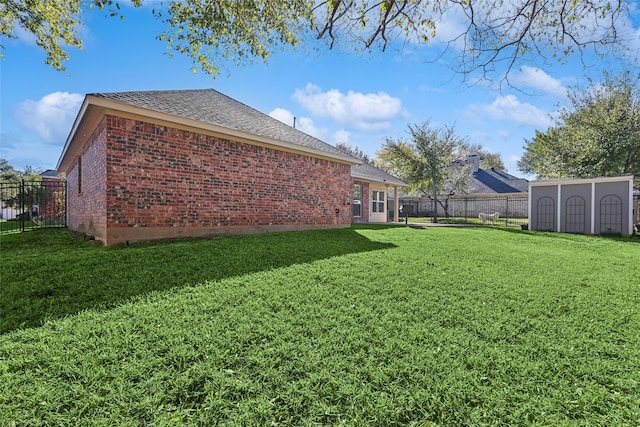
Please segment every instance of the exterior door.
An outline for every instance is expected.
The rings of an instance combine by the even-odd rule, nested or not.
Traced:
[[[386,189],[372,189],[371,193],[370,201],[371,205],[370,215],[369,222],[387,222],[386,203]]]

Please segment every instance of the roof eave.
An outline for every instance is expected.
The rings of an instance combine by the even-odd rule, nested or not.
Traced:
[[[358,174],[352,172],[352,174],[351,174],[353,178],[358,179],[365,181],[381,183],[394,186],[407,187],[410,185],[404,182],[395,179],[391,180],[382,180],[369,176]]]
[[[633,181],[635,175],[631,174],[622,174],[624,175],[610,176],[601,177],[583,178],[568,178],[552,179],[544,180],[546,179],[530,181],[528,187],[541,186],[563,184],[567,185],[572,184],[582,184],[590,182],[600,183],[607,182],[614,182]]]
[[[68,151],[74,139],[81,122],[86,112],[89,105],[89,96],[87,95],[84,99],[80,109],[75,119],[69,134],[65,142],[63,149],[59,158],[56,166],[56,170],[60,172],[63,162]]]
[[[65,158],[73,145],[87,113],[91,111],[93,106],[100,115],[122,113],[161,122],[204,131],[208,133],[218,134],[247,141],[252,141],[276,148],[281,148],[287,151],[292,151],[338,162],[350,165],[358,165],[360,161],[346,154],[338,154],[282,140],[275,139],[249,133],[235,129],[148,109],[90,94],[87,95],[73,125],[64,147],[56,168],[58,171],[69,162]]]

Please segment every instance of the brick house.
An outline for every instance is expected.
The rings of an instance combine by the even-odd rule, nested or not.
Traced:
[[[393,221],[398,222],[399,218],[399,211],[398,200],[399,188],[409,187],[406,182],[397,178],[381,169],[367,164],[351,165],[351,175],[354,181],[353,214],[353,221],[357,223],[365,223],[386,222],[388,218],[388,212],[393,210]],[[389,207],[390,193],[393,188],[393,205]]]
[[[200,90],[153,91],[87,94],[67,139],[57,166],[57,171],[67,175],[67,224],[69,228],[90,235],[107,244],[164,238],[191,237],[209,235],[347,227],[351,224],[354,189],[351,167],[360,162],[338,149],[212,89]]]
[[[39,207],[39,215],[43,221],[49,224],[64,224],[64,187],[64,183],[59,177],[58,173],[54,170],[46,170],[40,174],[41,182],[40,184],[44,192]]]

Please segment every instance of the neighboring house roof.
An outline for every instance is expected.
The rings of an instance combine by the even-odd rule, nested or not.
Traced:
[[[212,89],[189,90],[144,91],[88,94],[74,123],[60,158],[57,169],[61,169],[63,163],[73,161],[66,156],[75,157],[84,142],[105,114],[115,114],[120,113],[154,119],[162,122],[175,123],[192,128],[257,142],[268,145],[327,158],[349,164],[356,164],[361,161],[348,155],[335,147],[275,119],[255,109]]]
[[[374,166],[364,163],[363,164],[351,166],[351,174],[353,178],[361,179],[367,181],[379,182],[391,185],[395,185],[403,187],[408,187],[408,184],[404,181],[395,177],[383,170]]]
[[[55,170],[49,169],[45,171],[41,173],[40,172],[40,176],[44,178],[58,178],[59,176],[58,172]]]
[[[505,172],[492,168],[488,170],[479,169],[473,174],[467,185],[467,190],[464,194],[483,194],[510,193],[527,192],[529,181],[525,179],[516,177]]]

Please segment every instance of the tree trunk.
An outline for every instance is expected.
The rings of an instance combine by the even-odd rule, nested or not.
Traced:
[[[450,218],[450,213],[449,215],[448,207],[449,197],[446,197],[443,203],[442,199],[438,200],[438,204],[443,208],[445,216],[445,218]]]

